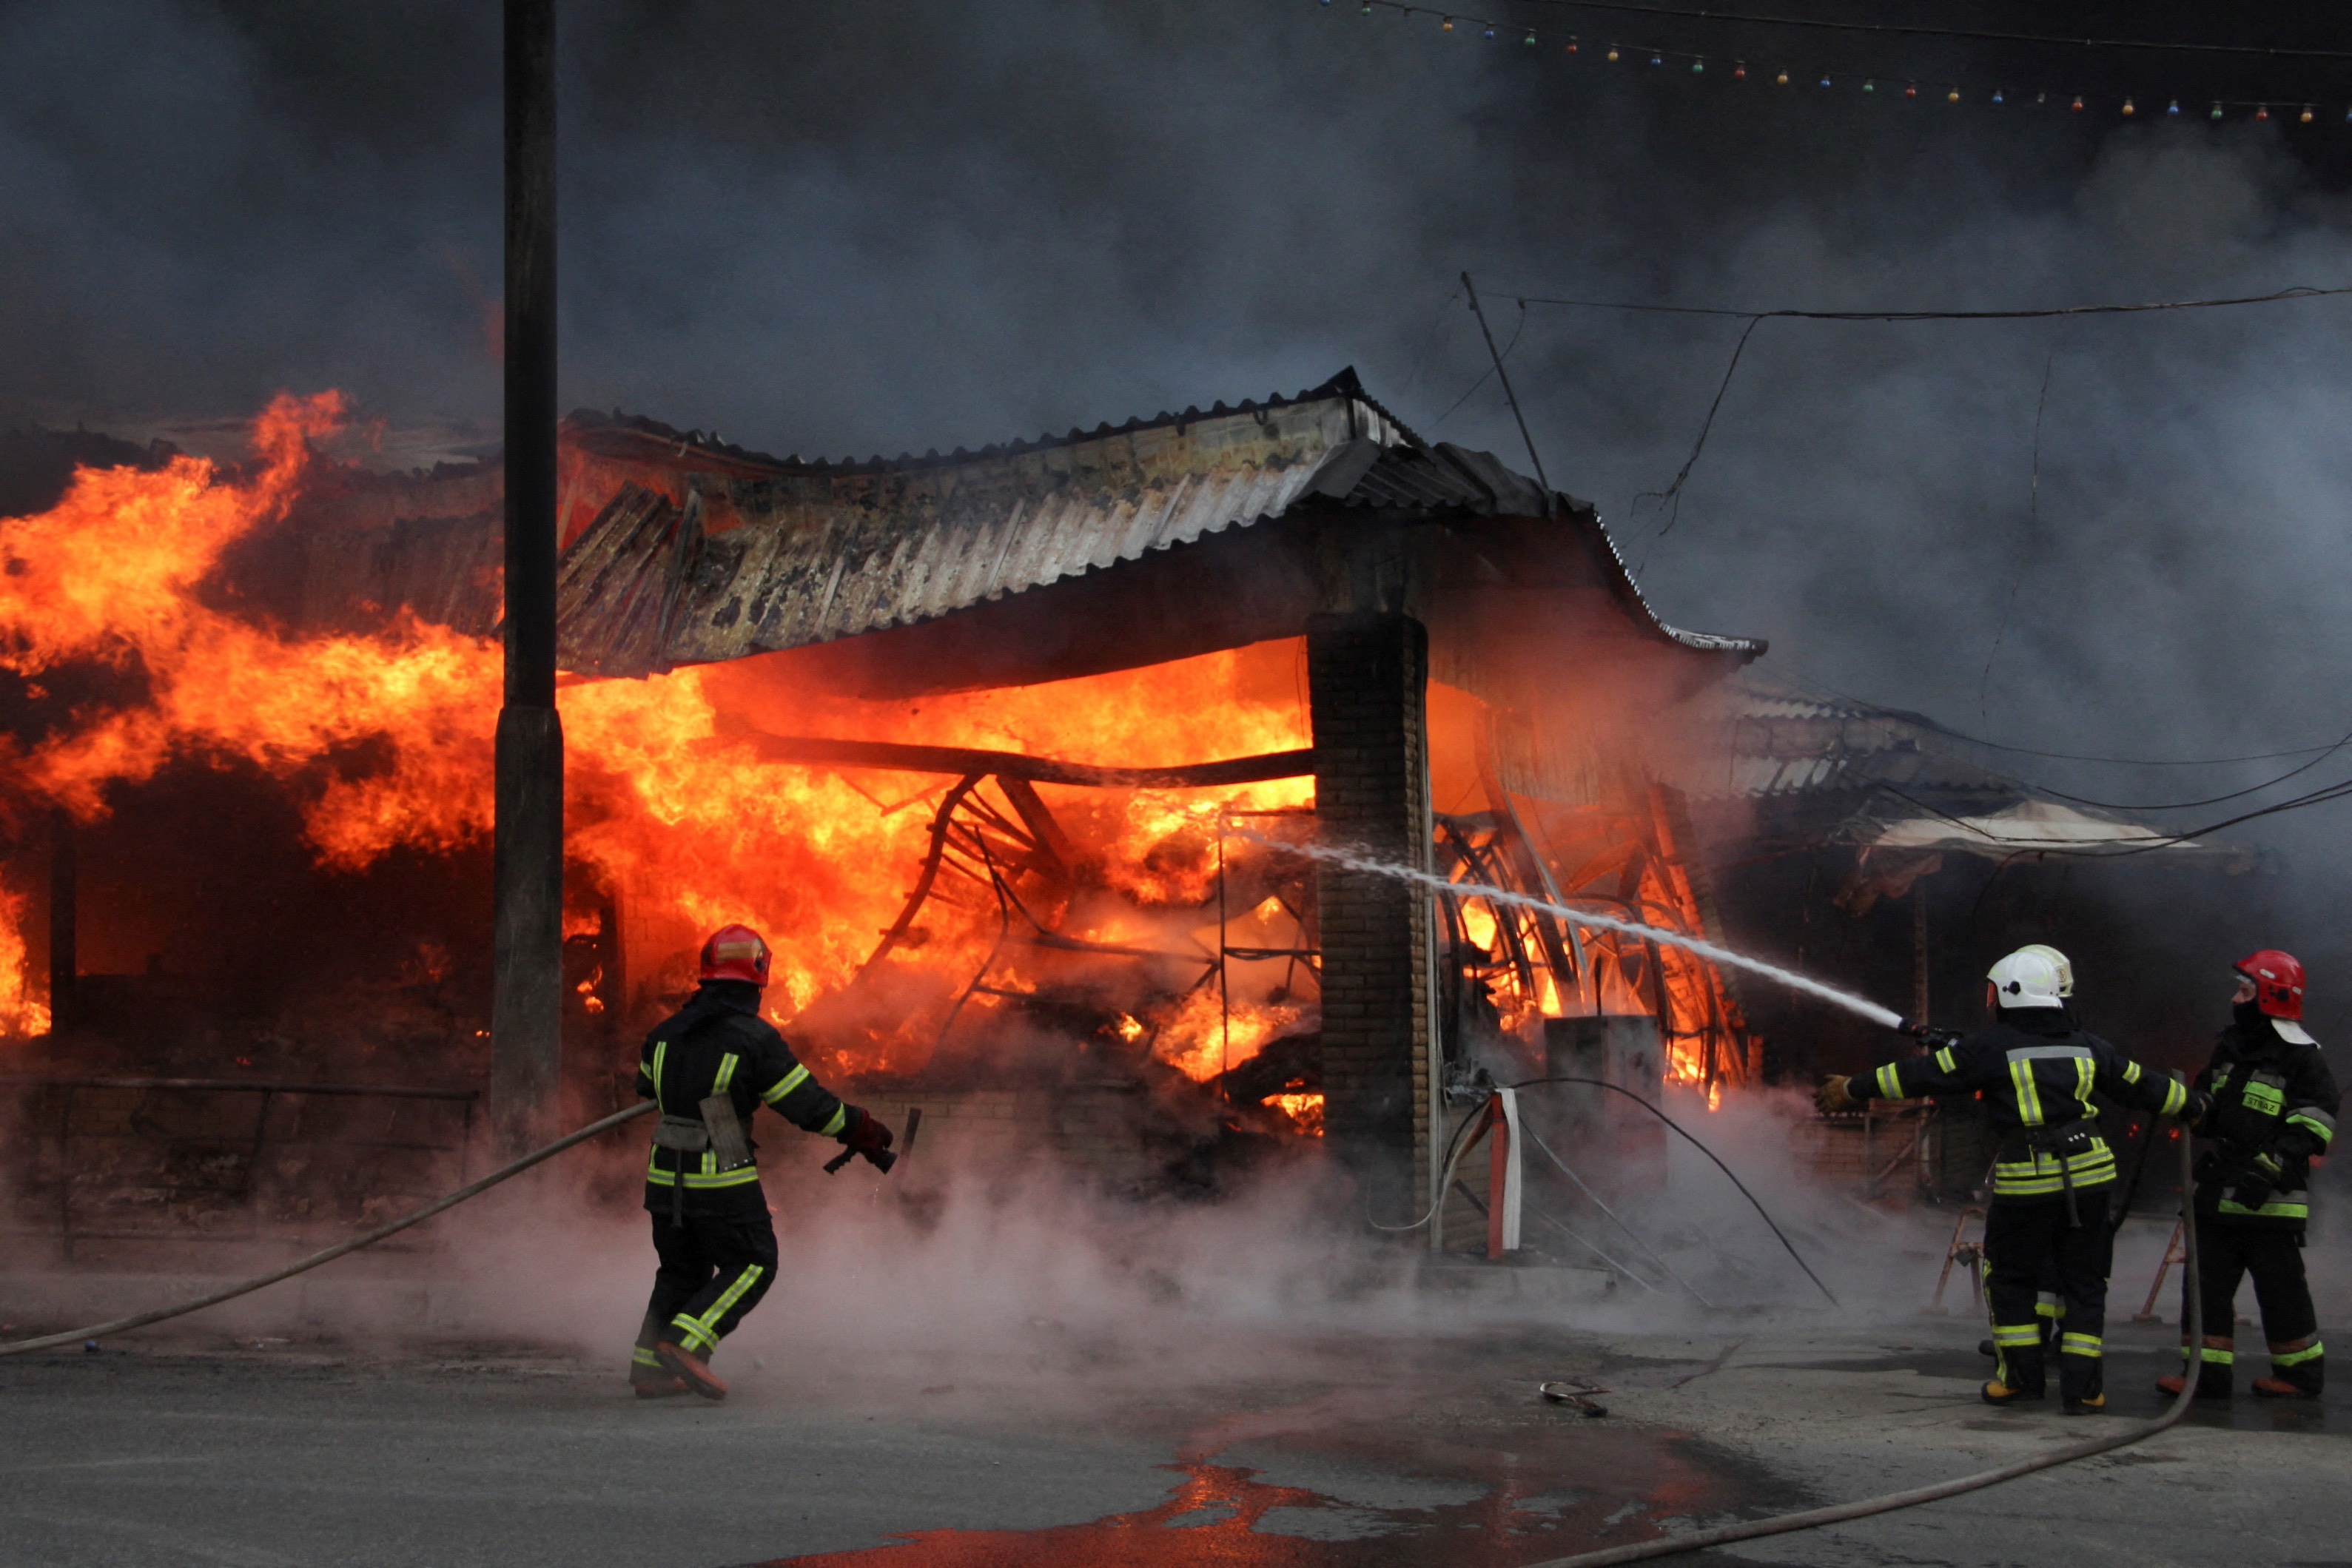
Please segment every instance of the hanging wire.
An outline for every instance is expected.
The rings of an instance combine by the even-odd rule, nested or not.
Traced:
[[[2166,52],[2264,57],[2279,60],[2352,58],[2352,51],[2278,48],[2236,45],[2172,45],[2154,40],[2108,39],[2059,39],[2035,35],[1972,34],[1963,30],[1910,29],[1890,25],[1808,23],[1801,20],[1597,4],[1591,8],[1744,25],[1816,26],[1837,30],[1895,35],[1911,31],[1937,36]],[[1440,20],[1440,31],[1453,34],[1460,23],[1493,40],[1507,32],[1529,47],[1539,42],[1537,29],[1460,12],[1448,12],[1404,0],[1360,0],[1355,9],[1365,17],[1381,10],[1409,19],[1418,13]],[[2080,113],[2092,95],[2127,120],[2137,113],[2137,96],[2179,98],[2154,91],[2087,95],[2069,89],[2020,89],[2003,82],[1987,95],[1996,107],[2031,91],[2035,105],[2048,104],[2053,98]],[[1938,90],[1948,104],[1961,104],[1965,96],[1958,81],[1923,78],[1908,73],[1842,67],[1815,73],[1824,89],[1840,78],[1862,81],[1864,92],[1874,92],[1877,81],[1890,79],[1906,80],[1906,99],[1916,100],[1922,86]],[[1694,75],[1704,75],[1707,55],[1693,50],[1621,43],[1608,45],[1603,58],[1613,64],[1628,54],[1654,65],[1689,62]],[[2280,91],[2262,99],[2210,99],[2212,120],[2222,120],[2229,110],[2249,111],[2256,121],[2269,121],[2274,104],[2284,113],[2294,104],[2304,103],[2305,94]],[[1715,57],[1733,59],[1732,79],[1744,82],[1748,74],[1737,50],[1717,48]],[[1571,57],[1580,52],[1580,38],[1569,36],[1563,51]],[[1773,78],[1780,87],[1790,84],[1790,70],[1783,66]],[[2311,106],[2305,102],[2299,124],[2312,121]],[[1584,0],[1548,0],[1556,5],[1581,4]]]
[[[2352,50],[2179,42],[2147,39],[2075,37],[1905,24],[1862,23],[1780,16],[1678,8],[1633,3],[1629,0],[1522,0],[1526,3],[1568,9],[1599,11],[1738,25],[1864,34],[1938,37],[1979,41],[2022,43],[2088,49],[2110,49],[2352,61]]]

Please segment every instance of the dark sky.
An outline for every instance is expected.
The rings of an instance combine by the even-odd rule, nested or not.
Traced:
[[[1539,47],[1314,0],[845,0],[655,5],[564,0],[565,400],[631,408],[760,448],[814,455],[946,448],[1312,385],[1345,363],[1422,433],[1525,457],[1491,382],[1468,396],[1485,361],[1454,275],[1477,273],[1554,482],[1597,501],[1670,620],[1773,640],[1778,668],[2026,746],[2167,758],[2268,751],[2352,730],[2345,569],[2352,558],[2352,299],[2085,322],[1762,326],[1753,338],[1670,533],[1650,502],[1688,454],[1740,324],[1514,307],[1511,292],[1765,308],[1990,308],[2181,298],[2347,284],[2352,75],[2337,65],[1651,24],[1522,0],[1483,0],[1484,14],[1538,26]],[[483,0],[376,5],[83,0],[0,6],[0,420],[110,424],[247,413],[276,388],[337,386],[393,422],[494,417],[499,391],[483,325],[499,264],[497,7]],[[1804,15],[2329,46],[2331,7],[2264,5],[2260,34],[2213,6],[1788,2]],[[2035,777],[2119,800],[2189,799],[2254,780],[2262,768],[2146,772],[2021,762]],[[2269,841],[2331,852],[2351,805],[2280,821]],[[2269,123],[2204,116],[2214,94],[2293,102]],[[1710,51],[1710,70],[1649,65],[1634,41]],[[2032,432],[2046,373],[2036,500]]]

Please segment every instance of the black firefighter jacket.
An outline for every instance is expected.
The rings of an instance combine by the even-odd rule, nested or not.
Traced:
[[[1853,1080],[1850,1092],[1890,1100],[1971,1092],[1981,1093],[1999,1141],[1992,1185],[1995,1200],[2049,1199],[2105,1188],[2116,1179],[2114,1152],[2096,1130],[2094,1092],[2157,1114],[2177,1113],[2187,1102],[2187,1090],[2177,1079],[2144,1069],[2101,1039],[2077,1029],[2063,1009],[2004,1009],[1997,1023],[1932,1054],[1890,1062]]]
[[[766,1103],[803,1131],[824,1135],[839,1134],[848,1120],[847,1109],[799,1062],[781,1035],[758,1015],[759,990],[746,982],[706,982],[683,1009],[650,1031],[641,1051],[639,1095],[655,1100],[665,1116],[700,1119],[699,1103],[714,1094],[726,1093],[746,1130],[757,1105]],[[655,1145],[649,1153],[646,1208],[667,1213],[676,1199],[671,1188],[683,1177],[682,1211],[705,1215],[766,1211],[756,1163],[722,1170],[713,1151],[692,1153]]]
[[[2273,1022],[2249,1007],[2219,1036],[2211,1061],[2196,1081],[2196,1086],[2215,1097],[2214,1108],[2200,1131],[2215,1140],[2199,1168],[2198,1209],[2201,1224],[2209,1220],[2254,1228],[2301,1231],[2308,1218],[2309,1160],[2328,1151],[2340,1109],[2339,1090],[2318,1046],[2283,1039]],[[2239,1201],[2238,1184],[2265,1153],[2276,1158],[2280,1170],[2269,1194],[2252,1206]]]

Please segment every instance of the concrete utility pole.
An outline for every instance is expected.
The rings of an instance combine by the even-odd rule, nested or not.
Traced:
[[[504,702],[498,724],[496,761],[494,985],[490,1100],[497,1136],[513,1153],[536,1145],[550,1127],[561,1068],[563,743],[555,701],[557,419],[554,0],[505,0],[505,285],[504,345],[505,551]]]

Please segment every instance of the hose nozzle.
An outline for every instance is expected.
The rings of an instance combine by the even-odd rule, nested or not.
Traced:
[[[1958,1032],[1937,1028],[1924,1021],[1905,1017],[1895,1026],[1898,1031],[1908,1035],[1933,1048],[1940,1048],[1958,1043],[1962,1037]]]

